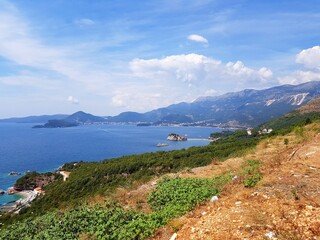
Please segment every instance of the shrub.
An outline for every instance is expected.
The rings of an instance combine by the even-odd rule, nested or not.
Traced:
[[[261,163],[260,160],[247,160],[244,165],[243,170],[244,175],[245,179],[243,181],[244,186],[250,188],[254,187],[262,178],[262,174],[259,171],[259,167]]]

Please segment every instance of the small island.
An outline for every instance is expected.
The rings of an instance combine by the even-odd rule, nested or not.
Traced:
[[[32,127],[35,128],[59,128],[74,127],[79,125],[77,123],[69,122],[65,120],[49,120],[48,122],[43,125],[36,125]]]
[[[187,137],[179,135],[175,133],[172,133],[168,135],[167,140],[172,141],[187,141]]]

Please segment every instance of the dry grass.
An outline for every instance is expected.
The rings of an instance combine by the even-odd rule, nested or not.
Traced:
[[[266,239],[265,233],[273,232],[277,239],[320,239],[320,189],[319,185],[320,179],[320,136],[318,132],[320,123],[308,125],[303,131],[303,135],[293,134],[264,140],[258,145],[255,154],[250,153],[241,160],[258,159],[262,161],[261,171],[264,177],[254,189],[247,189],[241,186],[241,181],[232,183],[226,186],[218,201],[205,216],[197,218],[191,217],[186,220],[187,224],[178,232],[178,239]],[[288,145],[284,143],[284,138],[288,138]],[[239,200],[241,204],[235,205]]]

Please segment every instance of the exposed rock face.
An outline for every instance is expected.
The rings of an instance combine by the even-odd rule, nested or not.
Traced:
[[[320,97],[317,97],[315,98],[310,101],[305,105],[299,108],[298,109],[299,112],[303,114],[307,113],[316,112],[320,112]]]
[[[58,174],[52,173],[48,173],[42,174],[35,172],[30,172],[18,179],[15,185],[14,186],[14,190],[18,191],[27,190],[32,190],[36,188],[37,187],[41,187],[45,186],[50,183],[51,183],[61,176]]]

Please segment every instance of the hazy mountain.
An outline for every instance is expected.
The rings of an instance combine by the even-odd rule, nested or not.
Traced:
[[[128,113],[123,113],[117,116],[108,118],[108,121],[119,122],[133,122],[144,121],[162,123],[160,122],[170,123],[181,122],[176,120],[185,118],[194,122],[200,122],[214,124],[223,124],[249,126],[256,126],[262,123],[278,117],[291,111],[303,105],[310,100],[320,94],[320,81],[315,81],[297,85],[284,85],[262,90],[247,89],[239,92],[228,93],[220,96],[202,97],[191,103],[181,103],[172,105],[141,114],[132,112]]]
[[[0,122],[4,122],[21,123],[44,123],[49,121],[50,120],[55,119],[59,119],[57,120],[63,119],[67,117],[68,117],[68,115],[62,114],[57,114],[55,115],[50,115],[34,116],[30,116],[26,117],[16,118],[0,119]]]
[[[106,119],[86,113],[82,111],[79,111],[63,119],[52,119],[48,120],[48,122],[43,125],[36,125],[32,127],[34,128],[57,128],[74,127],[83,124],[102,122],[106,122]]]
[[[79,124],[88,123],[105,122],[106,122],[106,119],[101,117],[95,116],[91,114],[83,112],[84,111],[79,111],[71,115],[64,119],[65,121],[75,123],[81,123]]]

